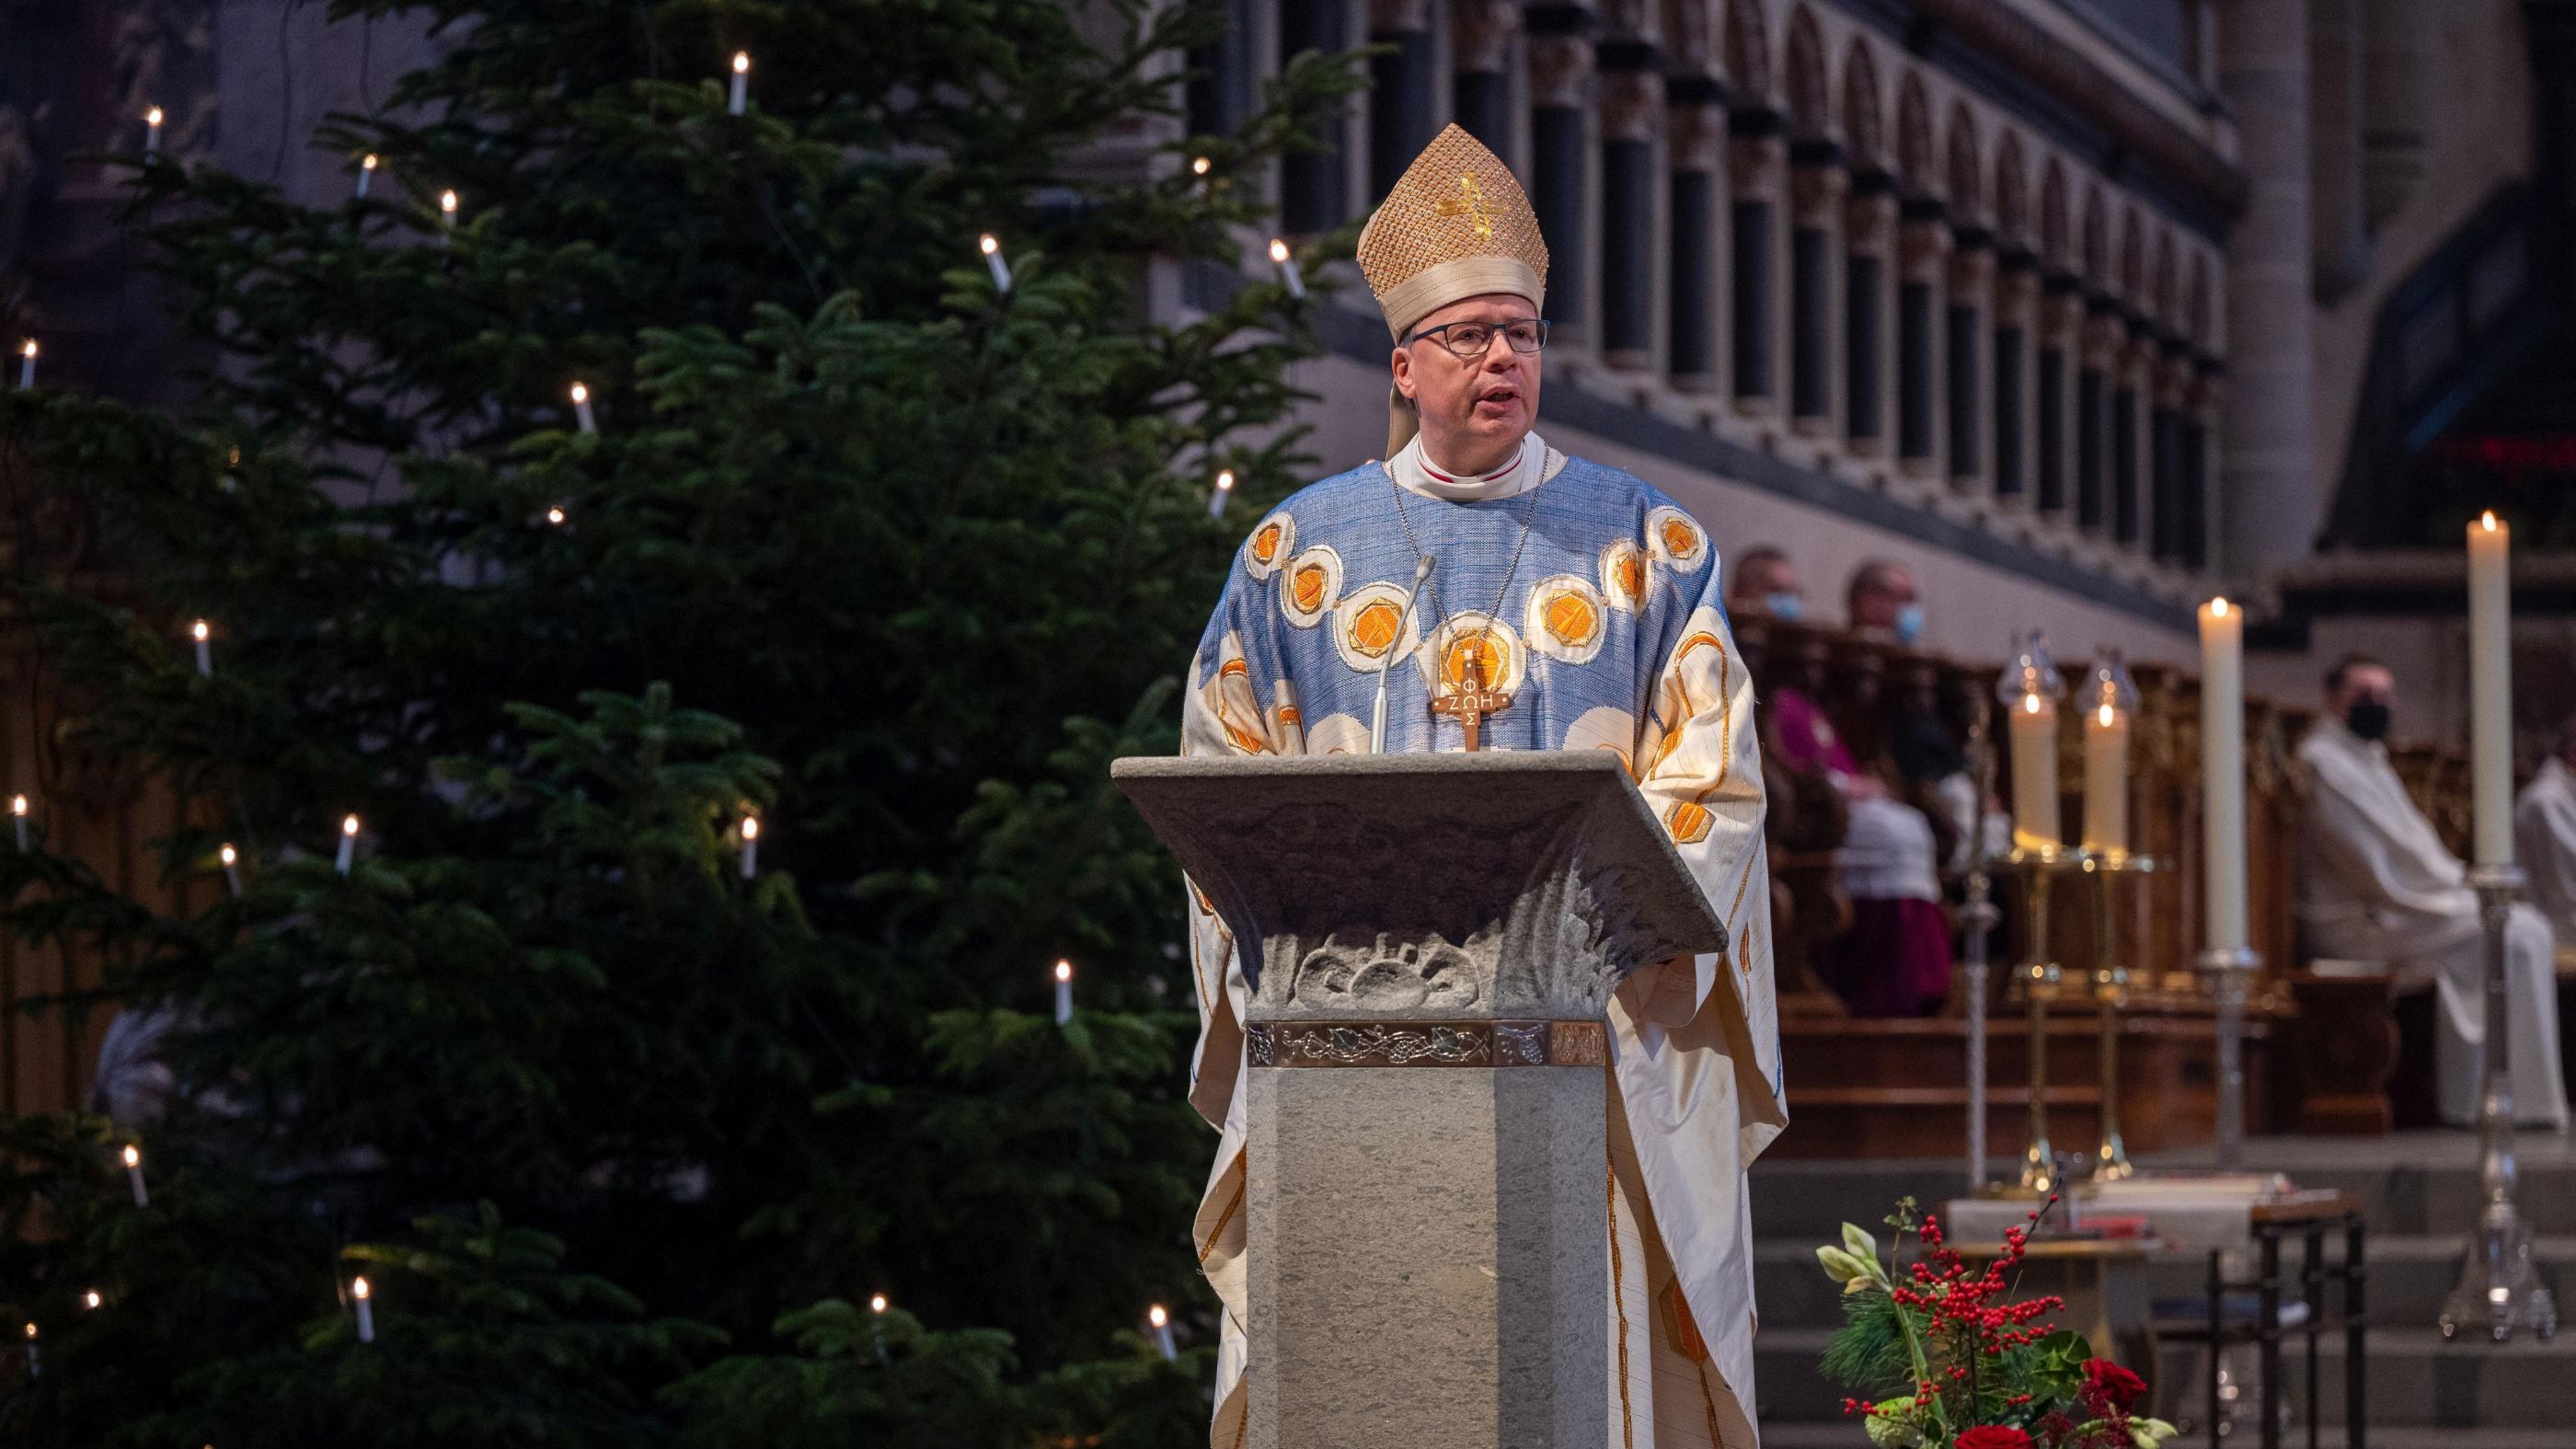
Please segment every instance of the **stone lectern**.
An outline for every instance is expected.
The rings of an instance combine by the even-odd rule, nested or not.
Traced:
[[[1724,929],[1611,752],[1120,759],[1112,775],[1213,903],[1234,935],[1247,982],[1246,1220],[1250,1310],[1247,1449],[1602,1449],[1610,1430],[1606,1002],[1627,973],[1668,958],[1722,948]]]

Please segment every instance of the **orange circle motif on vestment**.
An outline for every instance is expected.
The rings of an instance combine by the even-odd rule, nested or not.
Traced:
[[[1668,831],[1677,843],[1692,844],[1703,840],[1708,834],[1712,821],[1710,814],[1703,806],[1689,802],[1681,802],[1674,805],[1667,816]]]
[[[1679,519],[1666,519],[1663,525],[1663,541],[1668,552],[1678,560],[1687,560],[1695,555],[1700,545],[1696,531],[1689,523]]]
[[[1299,610],[1311,612],[1319,608],[1323,602],[1329,580],[1325,569],[1319,565],[1308,565],[1294,570],[1291,584],[1293,597]]]
[[[1597,636],[1601,623],[1599,614],[1591,602],[1578,593],[1568,590],[1546,601],[1543,612],[1544,622],[1551,635],[1566,646],[1578,648],[1588,644]]]
[[[1510,675],[1511,663],[1508,646],[1487,632],[1480,631],[1455,637],[1444,652],[1441,665],[1443,678],[1453,689],[1482,691],[1495,688]]]
[[[1640,600],[1644,593],[1646,578],[1646,564],[1642,555],[1635,552],[1622,553],[1617,562],[1620,583],[1627,597]]]
[[[1351,643],[1354,648],[1367,657],[1374,658],[1384,655],[1394,643],[1401,610],[1393,603],[1381,600],[1369,603],[1360,609],[1350,626]]]
[[[1281,526],[1274,522],[1265,525],[1256,532],[1251,543],[1251,555],[1254,561],[1265,566],[1273,562],[1279,553],[1282,536]]]

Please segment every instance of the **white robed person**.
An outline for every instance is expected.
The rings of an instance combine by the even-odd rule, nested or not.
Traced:
[[[2562,956],[2576,945],[2576,717],[2562,724],[2555,747],[2515,802],[2515,834],[2517,861],[2527,872],[2529,899],[2551,925]]]
[[[1553,450],[1538,433],[1547,252],[1525,194],[1498,157],[1452,125],[1411,165],[1363,231],[1357,258],[1392,332],[1389,457],[1308,486],[1259,519],[1242,547],[1188,676],[1185,754],[1368,752],[1382,688],[1384,751],[1609,750],[1622,760],[1727,929],[1728,952],[1660,963],[1629,978],[1610,1002],[1608,1217],[1603,1248],[1613,1267],[1608,1440],[1615,1449],[1752,1448],[1753,1285],[1745,1168],[1786,1123],[1772,982],[1769,892],[1752,688],[1722,612],[1717,552],[1702,527],[1671,499],[1632,475]],[[1194,1064],[1193,1102],[1223,1134],[1195,1231],[1201,1264],[1225,1306],[1213,1445],[1237,1445],[1247,1424],[1245,1323],[1243,1018],[1251,987],[1226,928],[1193,886],[1189,906],[1203,1030]]]
[[[2392,722],[2395,675],[2379,660],[2357,655],[2342,660],[2327,677],[2326,711],[2298,746],[2310,782],[2297,876],[2299,919],[2310,950],[2318,956],[2385,961],[2399,991],[2430,984],[2436,994],[2436,1072],[2439,1115],[2454,1126],[2475,1125],[2481,1096],[2480,1048],[2485,1028],[2482,920],[2464,864],[2447,849],[2405,790],[2383,743]],[[2506,928],[2507,1041],[2515,1114],[2520,1121],[2566,1127],[2568,1105],[2559,1052],[2551,927],[2539,912],[2517,903]]]

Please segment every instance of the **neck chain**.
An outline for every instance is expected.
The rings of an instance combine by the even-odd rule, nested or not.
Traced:
[[[1499,621],[1514,577],[1533,524],[1538,487],[1535,483],[1527,489],[1520,532],[1494,606],[1488,615],[1489,622]],[[1406,491],[1401,484],[1395,482],[1390,468],[1388,474],[1397,512],[1409,547],[1415,555],[1419,567],[1423,556],[1411,525],[1403,499]],[[1439,624],[1445,624],[1449,616],[1442,602],[1437,583],[1427,580],[1424,586],[1430,589],[1434,609],[1439,613]]]

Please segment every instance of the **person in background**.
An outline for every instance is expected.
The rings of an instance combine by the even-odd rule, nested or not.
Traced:
[[[1784,622],[1798,622],[1803,611],[1803,599],[1794,567],[1780,548],[1764,545],[1748,549],[1737,557],[1728,580],[1725,602],[1730,616],[1766,617]]]
[[[2386,961],[2399,991],[2431,984],[2437,993],[2436,1068],[2440,1114],[2454,1126],[2474,1126],[2479,1115],[2482,1040],[2486,1031],[2481,912],[2464,870],[2414,803],[2390,761],[2385,741],[2392,723],[2395,677],[2385,662],[2351,654],[2326,675],[2325,710],[2297,748],[2310,782],[2297,862],[2297,914],[2309,951],[2321,956]],[[2516,1118],[2564,1130],[2570,1116],[2559,1052],[2551,930],[2546,918],[2526,904],[2514,905],[2506,932],[2509,1056]]]
[[[2528,872],[2531,901],[2552,927],[2561,951],[2576,944],[2576,716],[2562,723],[2554,748],[2517,799],[2514,815],[2517,859]]]
[[[1891,561],[1881,559],[1866,561],[1854,572],[1847,589],[1848,626],[1865,636],[1883,639],[1892,637],[1896,642],[1911,647],[1921,640],[1926,620],[1924,609],[1917,600],[1916,583],[1909,569]]]

